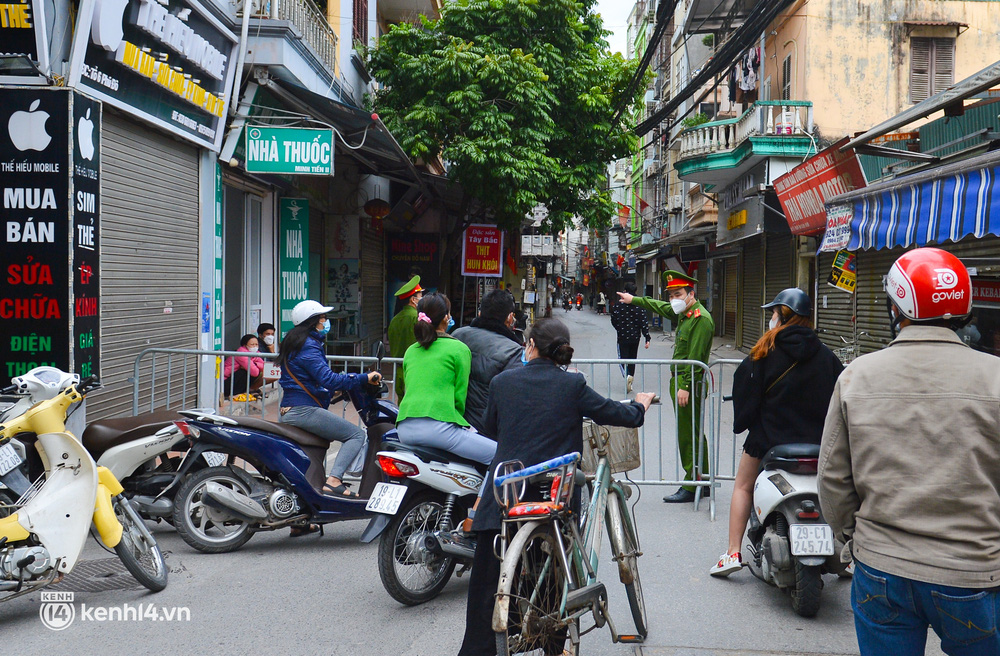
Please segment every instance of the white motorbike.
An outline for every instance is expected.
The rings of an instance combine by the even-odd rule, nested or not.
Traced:
[[[0,519],[0,591],[11,592],[1,602],[26,594],[60,580],[75,567],[92,525],[104,546],[113,548],[131,574],[148,589],[158,591],[166,587],[168,571],[156,541],[122,493],[123,489],[112,473],[97,464],[73,433],[67,431],[67,420],[96,382],[92,377],[80,383],[77,375],[60,373],[64,388],[52,398],[41,401],[0,425],[0,445],[4,445],[16,435],[35,435],[33,444],[44,466],[44,473],[7,509],[10,514]],[[52,373],[51,385],[57,384]]]
[[[790,593],[794,612],[804,617],[814,617],[819,609],[824,573],[843,575],[848,565],[839,561],[843,545],[836,541],[831,527],[825,523],[819,506],[817,476],[819,444],[785,444],[770,449],[761,461],[761,469],[754,486],[753,507],[742,553],[752,573],[765,582]]]
[[[378,553],[378,567],[383,586],[394,599],[406,605],[417,605],[435,598],[447,583],[456,567],[460,566],[458,577],[470,568],[475,549],[475,541],[456,529],[468,515],[485,477],[486,466],[437,449],[402,445],[394,429],[385,434],[382,450],[377,453],[377,460],[387,480],[376,485],[365,509],[379,514],[365,531],[361,541],[368,542],[381,534]]]

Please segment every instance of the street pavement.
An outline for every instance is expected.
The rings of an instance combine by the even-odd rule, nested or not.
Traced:
[[[166,523],[152,527],[172,569],[167,590],[149,595],[121,570],[116,558],[90,541],[78,570],[57,590],[74,592],[75,621],[62,631],[49,630],[40,620],[41,599],[39,593],[0,605],[0,620],[6,644],[23,653],[171,654],[176,653],[239,654],[277,653],[286,654],[434,656],[457,653],[463,632],[467,578],[453,579],[438,598],[419,607],[402,607],[384,592],[377,573],[376,546],[358,543],[364,521],[326,526],[326,535],[289,539],[287,531],[257,535],[235,554],[206,555],[191,550]],[[849,599],[850,581],[826,576],[821,610],[815,619],[802,619],[792,612],[788,596],[763,584],[744,570],[725,580],[713,580],[706,572],[725,548],[730,484],[724,481],[718,491],[717,521],[710,520],[707,502],[695,512],[691,505],[664,505],[660,497],[676,488],[643,484],[635,509],[643,555],[639,561],[650,629],[644,646],[612,645],[608,629],[597,629],[583,637],[582,652],[590,656],[696,656],[858,654]],[[555,315],[569,323],[577,358],[615,358],[615,341],[609,318],[586,309],[565,314],[560,308]],[[611,614],[621,633],[632,632],[630,616],[616,569],[604,562],[599,573],[611,592]],[[670,358],[671,336],[655,332],[650,350],[640,350],[640,358]],[[101,608],[126,613],[139,611],[139,618],[100,622]],[[724,453],[732,445],[731,416],[722,415]],[[724,342],[714,352],[717,358],[743,357]],[[624,398],[624,383],[611,379],[615,398]],[[179,613],[180,621],[164,621],[164,613]],[[600,390],[607,387],[607,376],[593,383]]]

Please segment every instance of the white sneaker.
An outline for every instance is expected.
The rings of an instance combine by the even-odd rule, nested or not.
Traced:
[[[743,567],[740,552],[732,554],[722,554],[717,564],[710,569],[710,575],[718,577],[725,577],[739,570]]]
[[[633,376],[628,374],[627,379],[627,393],[631,393],[633,384]]]

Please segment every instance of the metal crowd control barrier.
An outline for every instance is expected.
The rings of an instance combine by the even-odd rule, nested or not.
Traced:
[[[711,520],[715,519],[718,480],[732,480],[734,476],[728,473],[720,475],[720,444],[725,366],[740,362],[736,360],[717,360],[708,365],[694,360],[614,359],[579,359],[570,366],[585,375],[590,386],[603,395],[615,399],[626,399],[625,366],[635,365],[633,392],[652,392],[662,397],[663,403],[651,407],[640,431],[641,465],[629,478],[637,484],[656,486],[694,486],[698,491],[694,508],[698,511],[700,500],[709,499]],[[211,396],[222,414],[253,414],[277,421],[281,390],[276,384],[251,398],[250,380],[244,389],[233,389],[230,377],[228,398],[224,398],[226,381],[222,377],[225,358],[247,356],[245,352],[151,348],[141,352],[135,361],[133,379],[133,412],[198,407],[197,387],[190,385],[190,371],[199,369],[205,357],[214,361],[214,378],[211,382]],[[699,459],[697,454],[698,440],[692,440],[691,453],[697,481],[685,481],[678,450],[676,423],[677,404],[671,393],[671,379],[677,367],[689,367],[693,378],[701,378],[699,416],[692,414],[692,433],[700,420],[708,451]],[[370,370],[377,361],[371,357],[345,356],[326,356],[332,368],[340,372],[358,372]],[[381,371],[390,388],[390,399],[398,402],[394,383],[402,360],[398,358],[382,358]],[[275,353],[256,354],[266,360],[276,359]],[[346,415],[348,404],[343,404],[342,413]]]
[[[724,406],[727,400],[727,393],[732,394],[732,372],[744,360],[740,359],[719,359],[711,361],[710,366],[715,384],[715,389],[710,399],[711,411],[715,425],[713,433],[717,438],[713,455],[713,468],[716,473],[715,480],[734,480],[742,451],[742,441],[739,436],[732,434],[730,421],[727,426],[723,424]]]

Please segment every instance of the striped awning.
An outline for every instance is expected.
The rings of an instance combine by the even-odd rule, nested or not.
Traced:
[[[997,152],[850,193],[830,200],[828,208],[850,204],[853,210],[847,249],[851,251],[900,247],[917,247],[950,241],[958,241],[969,236],[1000,235],[1000,164]]]

